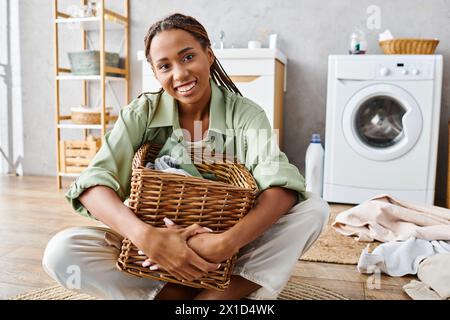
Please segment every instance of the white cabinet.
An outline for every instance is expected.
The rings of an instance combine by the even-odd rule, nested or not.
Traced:
[[[282,149],[283,133],[283,117],[284,93],[286,90],[286,72],[287,58],[282,52],[276,49],[260,48],[262,49],[216,49],[214,52],[224,69],[239,89],[244,96],[252,100],[262,107],[265,111],[273,129],[275,129],[278,135],[280,147]],[[142,80],[143,92],[148,91],[158,91],[160,87],[159,82],[155,79],[150,66],[146,60],[142,50],[138,54],[138,59],[142,61]]]

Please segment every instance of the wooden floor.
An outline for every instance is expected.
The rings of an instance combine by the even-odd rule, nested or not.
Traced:
[[[56,190],[56,178],[31,176],[22,177],[8,176],[0,176],[0,299],[4,299],[26,291],[55,285],[54,281],[45,273],[41,266],[41,260],[47,242],[56,232],[72,226],[101,225],[93,220],[79,216],[73,212],[64,199],[64,194],[69,185],[71,180],[65,180],[63,184],[63,190]],[[330,289],[346,296],[351,299],[409,299],[407,295],[403,293],[401,287],[415,277],[394,278],[383,275],[378,279],[358,273],[355,265],[346,265],[306,262],[298,262],[293,275],[306,283]],[[345,205],[332,208],[346,209]]]

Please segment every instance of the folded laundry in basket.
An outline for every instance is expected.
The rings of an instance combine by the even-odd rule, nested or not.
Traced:
[[[177,168],[178,164],[179,166],[179,161],[175,158],[168,155],[164,155],[159,158],[155,159],[155,163],[149,162],[146,165],[147,168],[158,170],[169,173],[180,174],[186,176],[193,176],[184,170]]]

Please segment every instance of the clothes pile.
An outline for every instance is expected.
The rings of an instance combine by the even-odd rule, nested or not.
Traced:
[[[178,158],[168,155],[163,155],[158,158],[156,158],[154,163],[150,162],[147,162],[145,167],[152,169],[158,170],[163,172],[170,173],[178,174],[186,176],[203,178],[208,180],[217,181],[219,180],[214,173],[209,173],[205,172],[201,174],[194,165],[190,163],[186,164],[183,166],[181,165],[182,159]],[[185,168],[183,169],[179,167]]]
[[[168,173],[180,174],[186,176],[193,176],[184,170],[178,168],[179,162],[179,160],[175,158],[168,155],[163,155],[162,157],[156,158],[154,163],[150,162],[147,163],[145,167],[152,169],[159,170]]]
[[[367,248],[362,251],[357,267],[359,272],[366,273],[382,272],[392,276],[403,276],[409,274],[417,274],[420,281],[414,280],[402,288],[412,299],[450,299],[450,210],[440,207],[406,202],[385,194],[375,197],[337,215],[333,226],[336,231],[347,236],[355,236],[358,241],[371,242],[375,240],[382,242],[374,251],[369,253]]]

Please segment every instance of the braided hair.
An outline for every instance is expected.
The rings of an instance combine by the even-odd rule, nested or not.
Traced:
[[[180,29],[190,33],[200,44],[203,49],[210,48],[211,44],[206,30],[195,18],[181,14],[175,13],[153,24],[149,29],[144,39],[145,45],[145,55],[147,60],[151,65],[150,52],[150,48],[151,42],[156,35],[162,31],[176,29]],[[210,68],[210,76],[218,86],[222,86],[229,90],[242,96],[241,93],[227,74],[216,57],[214,55],[214,61]]]

